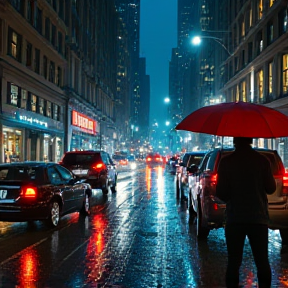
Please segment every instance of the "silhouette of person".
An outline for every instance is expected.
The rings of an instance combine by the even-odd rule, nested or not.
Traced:
[[[269,160],[251,147],[253,138],[238,137],[234,137],[233,142],[236,150],[231,154],[221,159],[218,169],[218,176],[216,188],[216,196],[226,203],[226,216],[225,233],[228,256],[228,261],[226,273],[226,286],[229,288],[239,287],[239,270],[242,262],[243,250],[246,237],[247,235],[257,269],[257,275],[259,288],[270,288],[271,284],[271,270],[268,257],[268,223],[269,219],[267,194],[272,194],[276,189],[276,184],[271,169]]]

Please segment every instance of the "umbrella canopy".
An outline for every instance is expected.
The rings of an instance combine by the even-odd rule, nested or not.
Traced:
[[[203,133],[221,136],[240,137],[265,138],[276,138],[288,136],[288,117],[282,113],[274,109],[262,105],[245,102],[232,102],[224,103],[203,107],[193,112],[181,121],[175,128],[177,130],[184,130],[194,132]]]

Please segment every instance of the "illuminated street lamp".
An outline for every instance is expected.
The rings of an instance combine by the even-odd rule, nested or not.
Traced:
[[[213,40],[222,46],[229,55],[230,56],[232,56],[233,55],[224,44],[222,39],[220,38],[215,37],[211,36],[194,36],[191,41],[193,45],[200,45],[201,43],[201,39],[211,39]]]
[[[169,102],[170,104],[170,98],[168,97],[167,96],[164,100],[164,102],[168,104]]]

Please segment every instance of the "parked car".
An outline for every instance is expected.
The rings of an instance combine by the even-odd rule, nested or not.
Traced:
[[[195,176],[189,178],[189,201],[188,201],[190,217],[196,217],[197,235],[200,238],[207,238],[211,229],[223,227],[224,225],[226,204],[215,196],[217,179],[217,171],[220,160],[234,151],[233,148],[218,148],[207,153],[203,159],[199,167],[195,165],[187,169]],[[268,205],[270,220],[269,229],[279,229],[282,240],[282,244],[288,245],[288,177],[281,159],[276,150],[253,148],[269,159],[274,177],[276,182],[276,191],[271,195],[267,195],[268,199]]]
[[[101,151],[71,151],[65,153],[59,163],[61,165],[68,169],[80,178],[85,179],[87,183],[91,185],[92,189],[102,189],[103,194],[107,194],[110,188],[112,193],[116,193],[117,177],[117,173],[116,166],[113,162],[110,156],[107,152]]]
[[[161,166],[165,165],[163,160],[163,156],[162,156],[158,153],[149,153],[146,157],[146,164],[149,166]]]
[[[194,164],[195,165],[199,166],[203,158],[207,152],[208,151],[191,151],[193,152],[189,152],[185,153],[181,161],[177,164],[176,165],[176,173],[175,171],[176,177],[176,198],[179,199],[181,195],[185,195],[185,191],[188,187],[188,179],[189,173],[187,169],[189,167]]]
[[[73,212],[79,211],[84,215],[89,214],[90,205],[91,187],[88,183],[83,183],[83,181],[74,175],[68,170],[57,163],[45,162],[12,162],[14,163],[0,164],[0,221],[18,222],[23,221],[46,220],[51,226],[56,227],[58,224],[61,216]]]
[[[180,159],[180,156],[173,156],[169,158],[166,164],[168,166],[168,170],[172,175],[176,175],[177,166]]]

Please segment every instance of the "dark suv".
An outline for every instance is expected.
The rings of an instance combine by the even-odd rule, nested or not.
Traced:
[[[218,164],[221,158],[226,156],[235,150],[232,148],[218,148],[207,153],[203,159],[199,167],[195,165],[188,169],[193,177],[189,175],[189,199],[188,203],[189,207],[190,219],[194,219],[196,216],[197,234],[198,238],[207,238],[211,229],[223,227],[225,225],[224,220],[224,216],[226,207],[225,203],[215,196],[216,190]],[[276,190],[272,195],[268,195],[268,203],[270,220],[269,229],[279,229],[282,240],[282,244],[288,245],[288,178],[282,161],[276,150],[253,148],[269,159],[276,184]]]
[[[93,189],[102,189],[103,194],[108,194],[108,188],[110,187],[112,193],[116,193],[117,172],[114,164],[110,156],[107,152],[101,151],[71,151],[65,153],[62,158],[59,164],[65,167],[71,171],[76,175],[81,178],[86,179],[86,182],[90,184]]]
[[[199,166],[203,158],[207,152],[205,151],[191,151],[193,152],[189,152],[185,153],[183,157],[181,162],[178,163],[180,164],[176,164],[176,198],[179,199],[180,195],[184,195],[185,194],[184,190],[189,187],[188,186],[188,180],[189,172],[187,168],[194,164],[195,165]]]

